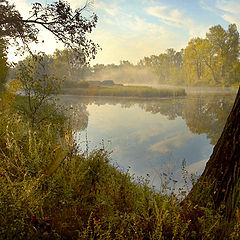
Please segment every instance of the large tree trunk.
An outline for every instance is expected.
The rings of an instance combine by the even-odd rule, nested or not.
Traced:
[[[190,200],[202,206],[206,205],[209,200],[213,200],[216,210],[223,204],[225,207],[225,212],[227,219],[231,219],[234,214],[236,210],[236,206],[239,201],[240,193],[240,88],[239,88],[234,105],[225,125],[224,129],[217,143],[214,148],[213,152],[209,160],[203,173],[199,179],[190,192],[185,201]]]

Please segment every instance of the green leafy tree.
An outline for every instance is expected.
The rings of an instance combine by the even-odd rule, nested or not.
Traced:
[[[140,60],[139,64],[137,64],[141,67],[146,67],[150,69],[155,73],[158,78],[159,83],[178,83],[182,82],[182,71],[183,51],[177,52],[173,49],[166,49],[166,53],[163,53],[157,56],[153,55],[149,57],[144,57],[144,59]]]
[[[213,85],[221,85],[219,84],[228,85],[233,84],[234,80],[233,67],[236,71],[236,65],[238,61],[239,51],[239,34],[237,30],[236,25],[232,24],[228,26],[228,30],[225,30],[219,25],[211,27],[206,35],[206,38],[194,38],[189,41],[188,45],[185,49],[184,54],[184,69],[188,85],[192,85],[197,82],[201,82],[207,84],[211,83]]]
[[[45,121],[50,121],[56,116],[59,109],[56,104],[56,95],[59,93],[61,85],[61,81],[52,74],[51,71],[52,58],[51,58],[43,53],[29,57],[18,64],[18,78],[21,82],[23,94],[27,100],[25,104],[22,104],[19,108],[27,118],[30,122],[32,127],[40,124]]]
[[[219,75],[218,77],[219,69],[219,64],[217,56],[215,55],[212,47],[207,39],[198,38],[194,38],[189,41],[188,45],[185,49],[184,56],[184,70],[186,74],[187,78],[187,84],[189,85],[193,85],[200,82],[208,84],[212,82],[213,84],[219,83]]]
[[[216,83],[214,84],[219,84],[220,82],[221,77],[219,76],[221,75],[220,72],[221,60],[219,59],[219,55],[215,55],[215,54],[212,47],[207,39],[203,39],[203,40],[200,46],[202,55],[202,58],[203,62],[208,69],[209,72],[211,77],[210,76],[210,81]]]
[[[183,59],[183,50],[182,50],[179,52],[175,51],[175,50],[171,48],[166,50],[166,58],[168,73],[168,82],[171,83],[175,83],[177,84],[182,83],[183,79],[182,73]]]
[[[238,60],[233,66],[231,70],[230,75],[231,83],[234,84],[238,84],[239,86],[240,82],[240,61]]]
[[[223,84],[228,84],[230,80],[230,73],[233,66],[236,62],[238,58],[239,54],[239,34],[237,30],[237,28],[235,24],[230,24],[227,31],[224,29],[219,25],[211,27],[206,35],[209,41],[212,48],[213,54],[217,59],[220,66],[220,76]]]
[[[74,56],[77,61],[85,64],[93,58],[97,52],[98,46],[93,41],[88,38],[88,34],[96,27],[97,17],[94,13],[91,17],[87,11],[91,5],[91,1],[86,1],[84,6],[73,11],[68,3],[60,0],[49,4],[33,3],[32,10],[28,18],[24,19],[16,8],[14,4],[10,4],[7,0],[0,0],[0,35],[1,39],[9,44],[14,44],[24,51],[29,50],[29,43],[33,42],[37,43],[40,27],[44,28],[53,34],[57,40],[62,42],[66,47],[70,48]],[[51,113],[56,110],[52,96],[59,92],[59,85],[56,79],[53,75],[52,58],[43,54],[30,57],[18,65],[19,70],[18,77],[21,81],[23,86],[23,91],[28,100],[28,104],[26,108],[22,105],[22,110],[31,121],[31,125],[34,126],[41,123],[45,120],[50,118]],[[48,109],[49,115],[43,108],[51,107]]]
[[[187,77],[186,81],[187,85],[193,85],[196,81],[200,81],[203,77],[204,73],[204,66],[202,56],[202,51],[201,47],[200,47],[203,40],[204,39],[198,38],[194,38],[190,40],[187,46],[184,51],[184,55],[183,62],[185,72]]]

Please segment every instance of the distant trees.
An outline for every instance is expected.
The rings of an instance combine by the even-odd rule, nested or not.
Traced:
[[[199,37],[190,39],[186,48],[178,52],[172,48],[166,50],[165,52],[158,55],[152,55],[148,57],[145,57],[138,62],[136,66],[127,61],[121,61],[119,65],[102,65],[102,64],[94,66],[92,72],[97,73],[104,72],[112,77],[112,73],[118,71],[120,68],[122,73],[134,68],[136,72],[145,70],[150,75],[149,80],[145,79],[145,82],[153,83],[182,85],[183,84],[190,86],[204,86],[208,85],[215,86],[228,86],[233,85],[239,82],[240,72],[239,47],[240,47],[239,34],[235,24],[229,24],[227,31],[220,25],[218,25],[211,27],[204,38]],[[124,82],[140,82],[137,73],[132,77],[127,78],[126,74],[122,74],[120,78],[113,80]],[[129,71],[129,76],[131,75],[131,71]],[[123,79],[123,75],[126,79]]]
[[[210,28],[208,33],[206,35],[209,42],[212,50],[212,54],[216,59],[218,63],[219,71],[219,79],[217,79],[223,81],[222,82],[227,84],[230,83],[229,75],[233,66],[237,61],[239,56],[239,34],[237,30],[237,28],[235,24],[230,24],[228,28],[228,30],[224,30],[220,25],[215,26]]]
[[[87,86],[87,83],[82,81],[96,80],[95,81],[113,80],[117,83],[128,83],[132,82],[139,83],[146,82],[150,80],[156,79],[156,78],[147,67],[143,67],[139,65],[135,65],[126,60],[122,60],[119,65],[113,64],[106,64],[108,65],[101,64],[97,64],[92,66],[87,62],[83,62],[75,56],[78,54],[75,49],[66,48],[62,50],[56,49],[52,55],[48,55],[48,58],[51,59],[51,63],[49,67],[51,71],[50,72],[58,78],[64,80],[63,87],[78,87]]]
[[[35,62],[40,60],[41,63],[38,64],[42,65],[41,73],[49,76],[53,76],[63,82],[62,87],[78,87],[80,83],[79,81],[83,80],[90,75],[92,70],[87,62],[83,63],[76,55],[80,54],[75,50],[67,48],[63,50],[57,50],[51,55],[44,54],[39,52],[39,57],[43,59],[37,59],[35,60],[36,56],[35,55],[27,56],[24,60],[19,62],[14,69],[15,75],[19,72],[19,69],[23,69],[24,66],[29,66],[35,61]],[[29,70],[30,72],[35,71],[35,68]],[[39,77],[36,73],[33,77]],[[31,80],[34,81],[34,79]]]
[[[114,64],[97,64],[91,67],[85,58],[77,57],[85,54],[81,48],[67,48],[63,50],[56,50],[51,57],[53,60],[52,71],[57,77],[65,79],[64,87],[77,87],[80,80],[96,80],[101,81],[110,79],[118,83],[130,83],[169,84],[193,86],[230,86],[238,83],[240,78],[240,71],[239,48],[240,44],[238,31],[235,24],[231,24],[226,31],[219,25],[211,27],[206,35],[206,38],[191,38],[186,48],[178,52],[172,48],[168,49],[163,53],[142,58],[137,64],[133,64],[126,60],[122,60],[118,65]]]
[[[76,82],[85,78],[90,74],[90,68],[88,63],[86,62],[82,62],[80,58],[79,60],[77,57],[79,51],[80,53],[80,49],[77,53],[76,51],[72,49],[68,49],[60,50],[57,49],[52,56],[48,56],[53,59],[52,71],[56,77],[57,76],[59,78],[64,79],[64,84],[65,86],[72,85],[76,84]]]
[[[179,83],[183,81],[182,75],[182,71],[183,51],[177,52],[174,49],[170,48],[172,49],[167,49],[165,53],[161,54],[158,56],[153,55],[149,57],[144,57],[144,59],[140,61],[138,65],[140,66],[144,66],[150,68],[157,75],[159,83]]]
[[[201,81],[212,85],[221,84],[225,86],[233,84],[236,80],[232,74],[234,68],[238,65],[239,47],[239,34],[235,24],[231,24],[226,31],[219,25],[211,27],[206,35],[206,39],[199,38],[195,38],[190,40],[187,47],[185,48],[184,59],[184,69],[186,74],[187,80],[187,84],[191,85],[197,82]]]
[[[192,85],[195,83],[194,82],[202,80],[203,76],[204,76],[205,68],[203,62],[202,49],[203,51],[203,39],[199,38],[195,38],[190,40],[187,47],[185,48],[184,53],[183,63],[184,69],[186,76],[186,84],[188,85]]]
[[[185,49],[184,49],[177,53],[174,49],[167,49],[166,52],[157,56],[153,55],[150,57],[144,57],[139,63],[139,65],[149,67],[156,75],[160,83],[176,84],[183,83],[190,86],[195,85],[221,85],[228,86],[237,83],[240,75],[239,48],[239,34],[235,24],[230,24],[227,30],[223,29],[219,24],[210,28],[208,33],[206,33],[206,38],[192,38],[188,43]]]

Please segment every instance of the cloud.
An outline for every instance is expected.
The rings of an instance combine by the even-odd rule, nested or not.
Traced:
[[[127,59],[128,60],[135,63],[144,57],[154,54],[158,55],[159,53],[164,52],[166,48],[172,47],[176,47],[180,49],[183,45],[183,41],[179,40],[174,32],[169,31],[163,27],[158,25],[159,24],[150,23],[143,18],[136,16],[130,16],[125,14],[120,16],[118,20],[112,20],[108,26],[104,25],[97,28],[92,36],[93,40],[101,46],[102,50],[98,54],[94,62],[111,63],[119,63],[119,60]]]
[[[163,52],[168,48],[172,47],[179,50],[186,44],[186,40],[182,38],[180,40],[177,36],[177,33],[169,30],[167,26],[163,26],[156,22],[149,21],[149,16],[146,15],[145,8],[141,6],[137,9],[142,13],[131,12],[130,8],[126,9],[124,4],[120,5],[119,1],[114,1],[110,4],[106,4],[106,2],[101,1],[96,4],[96,10],[99,11],[103,9],[106,14],[99,17],[99,23],[92,36],[93,40],[101,46],[102,50],[98,54],[92,64],[99,63],[113,63],[118,64],[120,60],[126,59],[131,62],[135,63],[145,56],[153,55],[158,55]],[[115,9],[114,12],[110,12],[107,8]],[[173,11],[173,15],[178,15],[177,11]],[[114,13],[118,16],[113,17]]]
[[[195,24],[193,20],[185,16],[183,12],[182,13],[179,9],[168,7],[170,6],[156,6],[152,7],[149,7],[145,9],[145,10],[149,15],[154,16],[161,20],[165,24],[179,28],[184,28],[188,30],[190,37],[203,37],[208,29],[209,28],[208,26],[204,26],[200,24]]]
[[[176,148],[178,149],[185,145],[189,140],[193,138],[193,135],[186,133],[178,132],[180,133],[175,133],[174,136],[170,136],[166,139],[160,141],[152,145],[150,148],[151,151],[159,152],[162,154],[169,153],[173,152]]]
[[[163,128],[160,124],[156,126],[156,124],[148,124],[150,125],[146,128],[142,127],[137,129],[134,133],[135,136],[137,137],[139,145],[140,144],[144,144],[145,141],[149,141],[152,137],[160,136],[159,135],[167,131],[162,129]]]
[[[181,12],[177,9],[171,9],[170,7],[166,6],[156,6],[152,7],[149,7],[145,9],[148,14],[152,16],[154,16],[158,18],[164,23],[170,25],[172,25],[176,27],[180,27],[180,28],[185,26],[192,25],[193,23],[191,19],[184,16],[182,12]]]
[[[239,16],[240,8],[240,1],[238,0],[227,0],[229,1],[223,0],[217,0],[216,3],[216,7],[224,12],[222,14],[221,12],[221,17],[226,21],[230,23],[235,23],[238,27],[239,30],[240,28],[240,14]]]
[[[209,27],[210,26],[196,25],[192,25],[194,26],[190,26],[189,29],[189,35],[192,37],[205,37],[206,33],[207,31],[208,33]]]
[[[145,20],[144,19],[139,17],[140,16],[135,16],[134,18],[130,20],[126,23],[129,29],[130,30],[134,33],[139,33],[139,32],[143,33],[145,32],[149,34],[153,34],[154,36],[158,36],[162,35],[166,33],[166,30],[162,27],[157,24],[150,23]]]
[[[191,164],[187,166],[186,167],[187,172],[190,174],[194,174],[198,172],[198,173],[202,171],[206,165],[206,164],[208,160],[209,159],[206,159],[202,160],[198,162]]]
[[[212,12],[217,13],[215,6],[215,0],[200,0],[199,3],[200,7],[205,10]]]
[[[239,16],[240,8],[240,1],[238,0],[200,0],[200,6],[204,9],[212,12],[219,16],[224,20],[229,23],[235,23],[238,27],[239,30],[240,28],[240,14]]]
[[[180,49],[182,45],[182,41],[176,40],[177,38],[174,34],[168,33],[164,35],[155,36],[151,35],[151,30],[148,31],[136,33],[118,35],[106,30],[98,30],[95,36],[93,36],[94,41],[100,45],[102,49],[98,54],[95,61],[92,63],[113,63],[118,64],[120,60],[129,60],[130,62],[137,63],[141,59],[146,56],[154,55],[158,55],[165,50],[171,46],[177,47]]]
[[[239,15],[240,9],[240,4],[239,0],[227,0],[229,1],[223,0],[217,0],[216,3],[217,8],[218,8],[222,10],[230,13],[237,14]]]
[[[112,1],[109,3],[104,2],[102,1],[98,1],[100,2],[95,2],[95,5],[94,5],[96,9],[100,9],[104,11],[111,16],[116,16],[118,13],[120,8],[117,2],[116,1]]]

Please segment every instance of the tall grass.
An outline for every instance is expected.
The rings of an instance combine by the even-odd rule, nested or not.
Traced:
[[[115,86],[111,87],[103,87],[81,88],[65,88],[61,91],[65,94],[72,94],[82,96],[102,96],[123,97],[130,97],[149,98],[157,98],[174,97],[185,96],[186,94],[185,89],[181,88],[177,89],[158,89],[150,87],[130,86]]]

